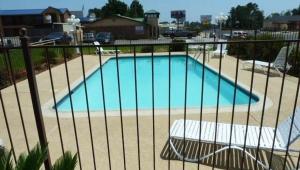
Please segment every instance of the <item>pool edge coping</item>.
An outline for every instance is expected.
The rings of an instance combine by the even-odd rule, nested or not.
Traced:
[[[53,107],[54,103],[53,95],[49,100],[42,105],[42,112],[44,116],[49,117],[56,117],[56,111]],[[254,95],[260,100],[254,104],[250,103],[250,112],[257,112],[262,110],[263,106],[263,101],[264,95],[252,88],[252,95]],[[55,92],[56,102],[60,102],[69,92],[68,87],[67,87],[57,92]],[[70,84],[70,88],[72,92],[75,88],[83,82],[84,76],[82,75]],[[243,104],[239,105],[235,105],[235,112],[244,112],[248,111],[249,104]],[[100,62],[94,66],[85,73],[85,76],[86,79],[94,73],[100,66]],[[124,116],[136,116],[136,109],[122,109]],[[190,114],[194,114],[199,113],[201,107],[187,107],[186,112]],[[90,111],[90,116],[95,117],[104,117],[104,110],[100,111]],[[106,110],[107,116],[120,116],[120,110]],[[232,106],[225,106],[223,107],[219,107],[219,113],[232,112]],[[216,112],[216,106],[208,107],[202,109],[204,114]],[[74,117],[80,118],[81,117],[88,117],[88,111],[81,112],[75,111]],[[246,90],[250,95],[250,87],[239,81],[237,81],[237,85],[244,90]],[[152,113],[152,109],[138,109],[139,115],[144,116],[151,116],[146,114],[148,112]],[[72,111],[67,112],[59,112],[64,114],[59,114],[59,118],[72,118]],[[165,115],[164,112],[168,112],[169,108],[161,109],[156,108],[155,111],[156,115]],[[266,97],[265,110],[269,109],[273,104],[272,100],[268,97]],[[171,108],[170,111],[174,114],[182,114],[183,108]],[[222,72],[221,71],[221,76],[234,83],[235,79],[232,78],[228,75]],[[113,58],[116,58],[115,54],[114,56],[109,56],[103,60],[102,66],[103,65]],[[142,53],[135,55],[138,57],[150,57],[149,53]],[[220,74],[218,70],[207,64],[204,66],[207,67],[218,74]],[[188,56],[203,65],[202,61],[193,57],[189,54]],[[129,57],[129,54],[122,54],[117,57]],[[173,53],[173,55],[186,55],[186,53]],[[158,55],[167,55],[164,53],[158,53]]]

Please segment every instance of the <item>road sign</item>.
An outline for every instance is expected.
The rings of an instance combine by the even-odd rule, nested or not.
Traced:
[[[201,15],[200,18],[202,24],[207,25],[211,23],[212,19],[212,15]]]

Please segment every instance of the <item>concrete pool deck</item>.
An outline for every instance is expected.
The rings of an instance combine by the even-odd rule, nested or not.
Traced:
[[[15,94],[13,86],[1,90],[15,148],[17,154],[26,151],[26,146],[18,108]],[[141,110],[139,120],[141,158],[141,169],[152,169],[153,165],[152,136],[152,112]],[[155,145],[156,169],[166,169],[168,166],[168,160],[161,159],[165,157],[164,151],[168,137],[168,110],[155,110]],[[133,116],[123,116],[126,159],[127,169],[138,169],[136,122],[135,111],[126,111]],[[37,143],[38,139],[27,80],[17,83],[28,140],[31,148]],[[110,145],[112,169],[123,169],[123,160],[120,121],[119,112],[115,112],[115,116],[108,116],[108,130]],[[97,168],[102,169],[108,169],[107,149],[106,142],[105,123],[103,117],[91,117],[94,146]],[[83,169],[92,169],[93,167],[91,143],[87,116],[76,117],[76,125],[78,133],[78,139]],[[270,126],[274,128],[277,114],[282,77],[270,77],[267,97],[269,98],[271,103],[265,112],[264,119],[264,126]],[[279,121],[283,120],[292,113],[297,85],[297,78],[288,75],[285,82],[280,113]],[[50,117],[46,115],[44,119],[46,131],[49,143],[49,149],[53,160],[62,154],[56,117]],[[76,152],[76,143],[72,119],[62,116],[60,120],[64,145],[64,149]],[[37,83],[39,90],[40,99],[43,106],[53,98],[51,88],[49,72],[45,71],[37,75]],[[63,64],[52,68],[53,79],[56,94],[62,93],[67,87],[65,68]],[[68,62],[69,76],[71,84],[77,81],[82,77],[81,58],[76,58]],[[228,75],[231,79],[235,79],[235,74],[236,58],[227,56],[222,59],[222,73]],[[253,89],[258,93],[263,95],[265,91],[266,74],[256,73],[254,75]],[[99,58],[95,55],[84,55],[85,71],[88,72],[99,65]],[[248,87],[250,87],[251,75],[251,71],[243,70],[241,61],[240,63],[238,81]],[[1,107],[0,122],[0,137],[4,140],[5,144],[9,147],[9,140]],[[262,107],[251,110],[249,122],[252,125],[260,125],[261,113]],[[220,109],[219,122],[230,123],[231,119],[232,108]],[[246,120],[247,114],[246,110],[236,110],[233,123],[246,124]],[[183,109],[178,109],[175,111],[171,110],[171,124],[176,119],[183,118]],[[199,120],[199,116],[200,110],[192,109],[194,110],[187,110],[187,119],[192,119]],[[206,64],[218,70],[219,59],[212,58]],[[182,169],[182,162],[178,161],[171,161],[171,169]],[[203,114],[203,120],[210,121],[215,121],[216,114]],[[191,163],[186,163],[186,169],[197,169],[197,164]],[[202,169],[211,169],[209,160],[199,167]],[[221,157],[215,166],[222,168],[222,161]],[[107,60],[111,56],[103,56],[103,62]],[[215,113],[214,108],[206,112]],[[299,147],[300,143],[296,142],[295,147]],[[235,160],[236,155],[232,162],[238,162]],[[251,169],[251,162],[248,169]],[[300,101],[298,100],[298,106],[300,105]]]

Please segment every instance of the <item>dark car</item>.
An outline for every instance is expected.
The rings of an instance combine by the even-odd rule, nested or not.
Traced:
[[[67,34],[63,32],[53,32],[49,34],[42,39],[43,40],[53,40],[57,43],[70,43],[72,41],[72,37]]]
[[[111,33],[109,32],[100,32],[98,33],[97,33],[95,38],[96,40],[97,41],[101,44],[109,44],[113,42],[113,38]]]
[[[90,32],[86,33],[84,33],[83,36],[83,42],[87,43],[91,43],[95,41],[95,37],[94,33]]]
[[[169,30],[164,33],[163,34],[164,36],[171,37],[186,37],[190,38],[196,36],[196,32],[192,31],[184,30]]]

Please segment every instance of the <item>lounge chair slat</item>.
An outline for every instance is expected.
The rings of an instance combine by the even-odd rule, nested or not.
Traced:
[[[215,123],[211,122],[208,122],[210,127],[210,134],[207,140],[212,141],[216,140],[215,139],[214,137],[215,135]]]
[[[268,135],[269,131],[268,133],[267,128],[263,128],[262,126],[261,131],[261,144],[260,145],[264,147],[266,147],[269,142],[268,139]]]
[[[201,139],[205,139],[208,133],[206,133],[207,131],[207,123],[203,121],[202,124],[202,128],[203,126],[201,134]]]
[[[194,138],[198,140],[199,138],[199,130],[200,124],[199,123],[195,121],[194,123],[194,127],[192,135]]]

